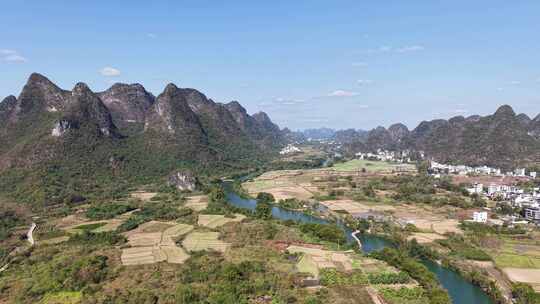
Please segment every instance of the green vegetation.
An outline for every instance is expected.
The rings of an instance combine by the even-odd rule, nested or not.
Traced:
[[[325,241],[340,244],[345,244],[346,242],[345,232],[335,225],[328,224],[308,223],[302,223],[299,227],[302,232],[318,239],[321,241]]]
[[[390,304],[430,304],[429,299],[423,289],[419,287],[413,288],[409,288],[403,287],[398,289],[390,288],[383,288],[379,290],[385,300]]]
[[[371,284],[406,284],[410,282],[411,280],[408,274],[404,272],[400,272],[396,273],[392,272],[381,272],[379,273],[369,273],[368,275],[368,279]]]
[[[91,231],[101,227],[107,224],[106,222],[103,222],[99,223],[85,224],[75,227],[74,229],[78,230],[87,231]]]
[[[20,282],[20,288],[12,291],[16,293],[16,303],[37,303],[40,298],[44,297],[43,303],[48,303],[44,300],[67,298],[73,299],[80,292],[94,290],[99,287],[99,284],[105,280],[109,272],[108,267],[108,260],[107,256],[86,254],[85,255],[69,254],[59,254],[59,252],[53,250],[41,253],[30,261],[24,262],[16,272],[11,274],[12,278]]]
[[[110,232],[94,233],[85,230],[79,234],[75,234],[70,237],[68,242],[73,244],[90,245],[115,245],[122,244],[126,243],[126,238],[114,232]]]
[[[217,214],[231,216],[236,213],[245,214],[250,214],[249,210],[242,209],[240,208],[236,208],[228,203],[225,192],[221,184],[212,184],[208,190],[208,194],[209,202],[207,208],[202,212],[205,214]]]
[[[0,241],[4,241],[11,236],[12,230],[15,227],[24,224],[24,222],[19,215],[16,214],[15,211],[5,208],[0,205]]]
[[[186,268],[180,275],[179,286],[176,291],[176,303],[249,303],[249,299],[253,297],[268,295],[274,295],[276,299],[280,299],[280,286],[276,283],[281,281],[279,274],[269,272],[264,263],[256,262],[242,262],[238,264],[231,263],[213,254],[206,253],[194,259],[190,259],[186,264]]]
[[[280,207],[284,209],[294,210],[298,210],[302,209],[305,203],[295,198],[290,198],[286,199],[283,199],[278,201],[279,208]]]
[[[532,288],[530,285],[525,284],[521,283],[517,283],[512,286],[512,296],[516,299],[515,303],[518,304],[540,304],[540,294],[536,293]]]
[[[259,219],[271,219],[272,217],[272,206],[269,202],[265,201],[258,201],[255,209],[254,216]]]
[[[322,269],[320,272],[320,281],[323,286],[336,286],[359,285],[367,285],[368,280],[364,274],[360,271],[355,271],[351,273],[346,273],[340,272],[332,268]]]
[[[127,204],[113,203],[104,203],[94,206],[90,207],[86,212],[86,216],[90,219],[94,220],[98,220],[111,219],[119,215],[135,209],[137,208]]]
[[[451,234],[447,239],[437,240],[438,243],[446,247],[451,250],[451,254],[466,259],[482,261],[490,261],[491,257],[481,249],[476,247],[465,240],[461,235]]]
[[[83,298],[82,293],[83,292],[77,291],[60,291],[62,292],[47,293],[40,302],[40,304],[77,304],[81,303]]]
[[[259,192],[256,198],[256,199],[258,202],[262,202],[269,203],[275,202],[275,199],[273,195],[269,193],[263,192]]]
[[[525,229],[520,227],[511,227],[513,228],[502,226],[492,226],[480,223],[470,222],[462,222],[460,226],[463,230],[471,233],[478,236],[479,235],[483,236],[491,234],[515,235],[523,234],[527,233]]]
[[[163,220],[167,221],[176,220],[180,218],[189,218],[193,211],[188,208],[180,208],[176,205],[171,205],[170,203],[156,202],[150,202],[145,204],[141,207],[139,211],[134,212],[128,219],[117,228],[117,232],[118,231],[122,232],[131,230],[136,228],[140,225],[146,222],[153,220]],[[188,219],[187,222],[193,221],[193,219]]]
[[[426,295],[429,299],[429,302],[433,304],[447,304],[451,303],[448,293],[440,287],[436,276],[423,265],[416,260],[394,249],[387,248],[370,254],[375,258],[385,261],[391,265],[407,273],[411,277],[417,281],[420,285],[426,289]]]

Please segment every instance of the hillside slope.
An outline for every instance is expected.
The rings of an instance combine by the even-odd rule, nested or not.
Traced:
[[[146,183],[165,176],[176,170],[189,168],[199,175],[221,174],[251,167],[258,162],[268,160],[284,142],[283,132],[263,113],[250,116],[239,103],[227,104],[216,103],[197,90],[179,88],[172,84],[167,85],[164,91],[156,97],[146,91],[141,85],[116,84],[104,92],[94,93],[83,83],[79,83],[71,90],[63,90],[42,75],[35,73],[30,76],[19,97],[10,96],[0,103],[0,192],[7,193],[20,200],[47,204],[61,202],[80,194],[101,192],[105,195],[131,185]]]

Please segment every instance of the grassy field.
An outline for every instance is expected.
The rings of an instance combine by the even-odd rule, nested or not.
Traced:
[[[413,170],[416,168],[412,165],[406,165],[408,164],[401,165],[389,163],[390,162],[363,160],[356,159],[341,163],[336,163],[332,168],[337,171],[342,172],[350,172],[362,170],[362,168],[365,168],[367,172],[377,173],[380,172],[390,172],[397,169],[399,165],[408,170]]]
[[[540,268],[540,246],[535,244],[529,240],[516,240],[508,238],[503,238],[503,245],[498,250],[494,251],[492,255],[497,266],[501,268]]]
[[[224,252],[231,245],[218,239],[220,234],[217,232],[192,232],[186,236],[182,243],[182,245],[186,250],[191,251],[216,250],[214,251]]]
[[[314,276],[314,277],[318,277],[319,275],[319,269],[317,265],[313,260],[313,258],[309,255],[303,255],[300,259],[297,265],[297,270],[302,273],[308,273]]]
[[[71,292],[69,291],[65,291],[61,292],[46,294],[40,303],[43,304],[77,304],[82,302],[82,292],[78,291]]]
[[[517,268],[540,268],[540,259],[522,255],[512,254],[500,254],[495,257],[495,261],[496,265],[502,268],[510,267]]]

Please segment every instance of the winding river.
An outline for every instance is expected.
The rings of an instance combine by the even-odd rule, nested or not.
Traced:
[[[493,304],[493,301],[479,287],[475,286],[453,271],[429,260],[424,260],[423,263],[429,270],[436,274],[442,286],[447,289],[450,296],[454,304]],[[275,206],[271,209],[273,217],[283,220],[290,220],[313,223],[330,224],[327,220],[305,214],[301,212],[288,210]],[[224,187],[226,191],[228,202],[235,207],[254,210],[256,206],[256,200],[250,199],[245,199],[236,194],[232,189],[233,188],[229,182],[225,182]],[[362,243],[362,250],[367,253],[385,248],[393,245],[388,241],[383,238],[371,235],[360,235],[359,238]],[[354,242],[351,229],[340,223],[337,223],[345,232],[349,242]]]

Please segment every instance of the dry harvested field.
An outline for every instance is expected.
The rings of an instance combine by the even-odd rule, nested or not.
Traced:
[[[181,245],[187,250],[192,251],[213,250],[221,252],[225,252],[230,245],[219,239],[219,232],[192,232],[186,236]]]
[[[527,177],[506,176],[502,177],[496,176],[490,176],[482,175],[476,176],[456,175],[452,175],[452,180],[454,184],[466,183],[470,183],[472,184],[476,183],[480,183],[486,186],[488,186],[493,183],[496,184],[507,185],[511,185],[521,181],[526,181],[530,179]]]
[[[133,265],[150,264],[165,261],[169,263],[183,263],[190,257],[183,248],[176,246],[174,238],[184,235],[192,231],[194,227],[190,225],[151,221],[140,226],[136,229],[125,233],[128,239],[128,244],[132,248],[126,248],[122,250],[121,259],[123,265]]]
[[[387,205],[365,204],[351,200],[347,199],[341,200],[335,200],[323,201],[319,203],[325,206],[329,209],[333,211],[343,211],[347,212],[351,214],[358,213],[373,211],[381,211],[379,212],[387,211],[391,211],[395,210],[395,207]]]
[[[353,160],[348,162],[337,164],[333,167],[329,168],[298,170],[280,170],[267,172],[253,180],[245,182],[243,186],[249,194],[254,196],[261,192],[266,192],[270,193],[278,200],[292,198],[296,198],[302,200],[308,200],[318,195],[322,195],[326,194],[325,187],[332,183],[330,180],[342,179],[346,177],[352,177],[357,181],[362,181],[375,176],[393,175],[404,168],[405,171],[410,172],[415,167],[410,165],[399,165],[382,162],[374,162],[358,160]],[[367,167],[366,172],[361,172],[361,169]],[[343,190],[350,190],[344,186]],[[334,190],[340,189],[333,186]]]
[[[297,198],[303,200],[307,200],[313,197],[314,193],[304,187],[306,186],[310,186],[311,176],[313,170],[283,170],[281,171],[272,171],[264,173],[253,181],[245,182],[243,186],[251,195],[255,195],[261,192],[266,192],[270,193],[278,200],[290,198]]]
[[[51,245],[58,244],[66,241],[70,239],[69,238],[68,236],[59,236],[61,237],[57,237],[44,240],[39,240],[39,243],[37,244],[42,244]]]
[[[462,231],[459,227],[459,221],[456,219],[448,218],[449,212],[443,208],[435,209],[423,206],[405,205],[397,205],[393,215],[397,219],[410,222],[420,229],[424,232],[433,232],[441,235],[447,233],[447,232],[462,233]]]
[[[68,216],[61,219],[57,226],[57,227],[70,233],[78,233],[82,231],[76,228],[83,225],[99,224],[101,223],[105,224],[91,231],[94,232],[107,232],[116,230],[119,226],[129,218],[134,212],[138,211],[138,209],[124,213],[112,219],[104,220],[90,221],[81,213]]]
[[[318,276],[318,270],[326,268],[335,268],[344,271],[349,271],[353,270],[353,258],[348,254],[342,252],[330,251],[326,250],[292,245],[286,249],[291,253],[302,253],[303,255],[298,264],[299,271],[311,273],[315,276]]]
[[[297,265],[297,271],[309,273],[316,277],[318,276],[321,269],[330,268],[334,268],[338,270],[347,272],[356,269],[360,269],[366,273],[375,272],[397,272],[394,268],[389,266],[383,262],[374,259],[357,256],[352,252],[345,252],[333,251],[316,248],[292,245],[286,249],[291,253],[299,253],[303,254]]]
[[[157,193],[152,192],[138,191],[134,191],[136,192],[132,192],[130,195],[132,198],[139,199],[143,201],[148,201],[157,195]]]
[[[151,264],[164,261],[166,260],[166,256],[160,252],[159,247],[147,246],[149,247],[135,247],[123,249],[121,255],[121,260],[123,265],[134,265]]]
[[[511,281],[516,282],[528,283],[536,290],[534,291],[540,292],[540,269],[536,269],[514,268],[504,268],[503,271],[508,277]]]
[[[418,243],[423,244],[431,243],[437,240],[441,239],[445,239],[445,237],[441,235],[434,233],[413,233],[413,235],[409,236],[408,239],[409,241],[413,239],[416,239]]]
[[[244,215],[240,214],[235,214],[235,218],[232,218],[226,217],[222,215],[209,215],[201,214],[198,218],[198,225],[203,226],[214,229],[215,228],[219,227],[231,222],[240,222],[246,218]]]
[[[185,207],[187,207],[197,212],[199,212],[207,208],[208,204],[208,197],[205,195],[199,195],[197,196],[192,196],[187,198],[187,202],[185,203]]]

